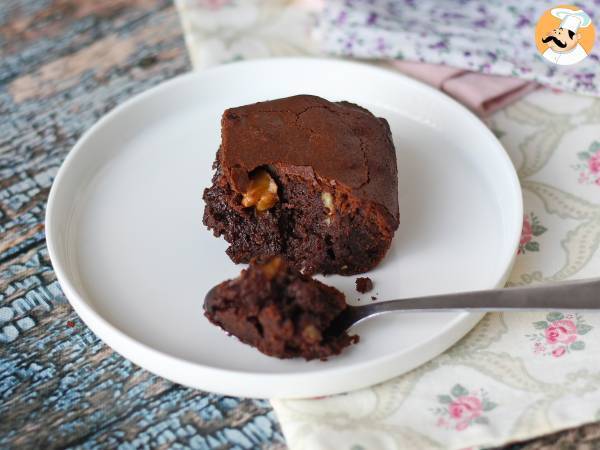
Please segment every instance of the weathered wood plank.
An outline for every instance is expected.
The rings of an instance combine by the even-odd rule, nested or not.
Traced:
[[[220,396],[187,389],[146,372],[107,348],[78,318],[64,298],[51,267],[45,246],[43,222],[48,191],[60,164],[79,136],[103,114],[133,95],[190,68],[176,15],[170,2],[161,0],[71,0],[39,1],[26,0],[0,2],[0,414],[0,448],[283,448],[283,439],[268,403]]]

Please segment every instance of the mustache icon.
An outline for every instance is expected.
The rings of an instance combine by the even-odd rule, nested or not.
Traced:
[[[557,46],[561,48],[564,48],[568,45],[557,38],[555,36],[551,36],[551,35],[541,39],[543,43],[549,43],[547,42],[553,41]]]

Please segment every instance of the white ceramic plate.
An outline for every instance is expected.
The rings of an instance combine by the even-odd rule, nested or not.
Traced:
[[[226,244],[202,226],[202,190],[211,183],[212,164],[220,139],[220,116],[225,108],[302,93],[316,94],[331,100],[350,100],[389,120],[397,149],[401,222],[388,255],[375,271],[370,272],[379,300],[497,287],[505,281],[515,256],[522,222],[521,190],[510,159],[490,131],[470,112],[438,91],[396,73],[360,64],[331,60],[275,59],[232,64],[178,77],[133,98],[104,117],[82,137],[63,164],[50,193],[46,222],[48,247],[56,275],[68,299],[85,323],[112,348],[142,367],[181,384],[226,394],[250,397],[306,397],[339,393],[378,383],[416,367],[448,348],[474,326],[481,315],[461,313],[394,314],[368,321],[355,329],[362,342],[326,362],[270,359],[211,325],[203,316],[202,301],[207,290],[220,281],[236,276],[243,267],[234,265],[225,254]],[[325,281],[343,291],[351,304],[360,297],[354,289],[354,277],[330,276]],[[370,301],[370,292],[362,297],[362,303]]]

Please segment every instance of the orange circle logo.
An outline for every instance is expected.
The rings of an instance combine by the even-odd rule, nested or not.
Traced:
[[[538,50],[547,61],[559,65],[570,65],[575,64],[583,60],[591,53],[595,40],[595,28],[589,15],[578,7],[570,5],[560,5],[545,12],[538,21],[535,32],[535,42]]]

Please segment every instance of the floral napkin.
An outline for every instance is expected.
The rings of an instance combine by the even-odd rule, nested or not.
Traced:
[[[416,448],[446,448],[451,449],[488,447],[525,439],[600,419],[600,314],[579,314],[568,311],[550,311],[546,313],[487,314],[474,330],[448,351],[412,372],[367,389],[326,398],[301,400],[272,400],[290,450],[315,449],[378,450]],[[518,170],[524,192],[525,214],[517,261],[508,284],[521,285],[600,275],[600,99],[555,92],[543,88],[489,117],[487,123],[504,145]],[[314,52],[318,49],[307,39],[308,31],[314,24],[313,16],[293,1],[227,0],[176,0],[195,68],[238,59]],[[497,8],[500,2],[491,1],[484,4]]]
[[[550,311],[546,313],[487,314],[474,330],[448,351],[412,372],[368,389],[322,399],[304,400],[272,400],[291,450],[310,449],[386,450],[412,448],[482,448],[530,438],[600,419],[600,314],[580,314],[569,311]],[[542,90],[533,93],[490,118],[488,124],[501,140],[518,170],[524,193],[525,216],[517,260],[509,285],[524,285],[600,275],[600,100]],[[567,105],[558,112],[557,105]]]
[[[369,59],[388,59],[418,61],[451,66],[481,73],[516,77],[527,80],[533,80],[550,87],[591,95],[600,95],[600,52],[597,46],[585,60],[573,66],[556,66],[549,63],[538,53],[534,39],[534,32],[536,23],[544,11],[560,4],[553,0],[447,0],[442,2],[434,0],[328,0],[319,23],[321,46],[327,53]],[[581,5],[595,22],[600,18],[600,2],[588,1]]]

